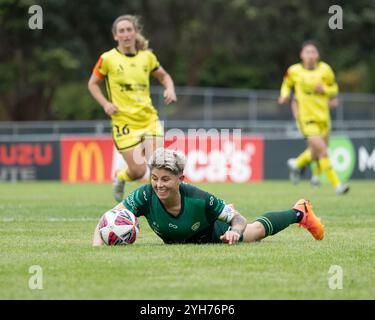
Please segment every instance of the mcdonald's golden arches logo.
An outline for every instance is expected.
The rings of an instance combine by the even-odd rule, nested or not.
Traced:
[[[86,144],[82,142],[75,142],[71,149],[68,170],[68,182],[78,182],[79,164],[81,164],[81,181],[88,181],[103,182],[105,179],[105,166],[103,157],[103,153],[98,143],[94,142],[90,142]],[[91,170],[94,168],[94,171]]]
[[[61,140],[61,175],[62,181],[71,183],[80,182],[92,182],[96,183],[107,182],[111,182],[112,178],[112,166],[114,150],[113,142],[110,137],[96,137],[86,136],[84,137],[63,137]]]

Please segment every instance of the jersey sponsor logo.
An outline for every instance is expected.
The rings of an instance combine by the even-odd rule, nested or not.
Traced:
[[[128,91],[133,91],[132,85],[130,84],[120,84],[121,88],[121,92]]]
[[[117,75],[121,75],[124,74],[124,68],[120,63],[119,65],[116,72],[117,72]]]
[[[157,235],[162,236],[163,236],[162,232],[161,232],[155,228],[153,230]]]
[[[200,226],[200,222],[196,222],[196,223],[192,225],[191,229],[194,231],[198,230]]]
[[[132,209],[134,212],[138,212],[138,209],[134,201],[134,192],[133,192],[127,197],[126,201]]]
[[[121,85],[120,83],[121,91],[121,92],[138,91],[142,91],[142,92],[146,90],[147,86],[146,84],[136,84],[122,83]]]
[[[177,225],[170,223],[169,222],[169,227],[175,229],[179,228],[178,227]]]
[[[157,224],[154,220],[151,226],[151,227],[155,233],[159,235],[159,236],[162,235],[162,234],[159,229],[160,228],[159,224]]]

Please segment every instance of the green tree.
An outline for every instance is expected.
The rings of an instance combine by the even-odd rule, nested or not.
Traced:
[[[344,13],[344,30],[330,30],[328,26],[330,3],[325,1],[307,0],[192,0],[188,1],[164,0],[113,0],[103,1],[87,0],[83,1],[63,0],[0,0],[0,120],[15,120],[73,119],[107,117],[87,92],[86,85],[92,69],[100,54],[116,45],[110,31],[113,20],[120,14],[136,14],[143,18],[144,32],[161,63],[172,75],[177,85],[278,89],[286,68],[299,60],[300,44],[307,39],[315,39],[319,43],[322,59],[333,65],[341,88],[347,91],[375,92],[374,68],[375,32],[375,2],[371,0],[346,1],[338,0],[333,3],[342,6]],[[34,3],[42,6],[44,15],[44,28],[40,30],[30,30],[27,24],[29,16],[28,9]]]

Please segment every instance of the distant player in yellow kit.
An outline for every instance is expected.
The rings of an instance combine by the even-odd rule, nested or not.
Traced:
[[[163,140],[164,132],[159,120],[157,112],[152,103],[150,95],[150,74],[154,77],[165,87],[164,96],[166,105],[177,101],[173,80],[160,64],[155,54],[148,49],[148,41],[142,36],[140,24],[137,17],[130,15],[122,15],[115,20],[112,27],[112,32],[114,39],[117,43],[117,47],[102,54],[94,67],[93,72],[88,83],[88,89],[92,95],[112,119],[112,131],[113,139],[117,149],[123,157],[127,164],[127,168],[116,172],[114,179],[113,192],[116,201],[120,202],[123,198],[125,182],[141,179],[145,174],[147,169],[147,160],[157,148],[163,147]],[[108,98],[103,95],[99,84],[105,79]]]
[[[328,144],[331,127],[329,104],[333,102],[338,93],[338,88],[333,71],[329,65],[319,60],[319,52],[314,42],[309,41],[304,43],[300,54],[302,62],[289,67],[282,83],[281,92],[278,102],[281,104],[288,104],[292,90],[294,90],[295,96],[295,103],[291,106],[296,119],[298,128],[305,138],[307,142],[308,148],[295,159],[288,159],[288,166],[291,173],[291,178],[294,182],[298,181],[301,170],[313,161],[317,161],[318,169],[325,174],[335,190],[337,194],[344,194],[349,191],[349,186],[342,183],[333,168],[328,157]]]

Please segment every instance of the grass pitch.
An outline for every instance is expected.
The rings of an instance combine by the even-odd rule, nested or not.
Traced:
[[[353,181],[349,195],[337,196],[328,185],[313,189],[306,181],[295,187],[287,182],[266,182],[250,184],[214,184],[198,186],[236,205],[238,209],[250,222],[265,212],[288,209],[301,197],[309,198],[313,203],[316,214],[321,217],[326,227],[326,238],[322,241],[315,241],[310,234],[294,225],[276,235],[257,243],[235,245],[166,245],[152,232],[144,218],[140,219],[140,235],[135,244],[128,246],[92,248],[91,243],[93,231],[101,214],[115,205],[109,184],[90,184],[34,183],[0,184],[0,299],[225,299],[375,299],[375,182],[361,182]],[[33,265],[41,266],[43,274],[43,289],[29,289],[29,280],[34,274],[28,272]],[[330,266],[339,266],[343,272],[342,289],[331,289],[330,284],[339,286],[338,273]],[[140,185],[134,184],[127,186],[126,194]]]

